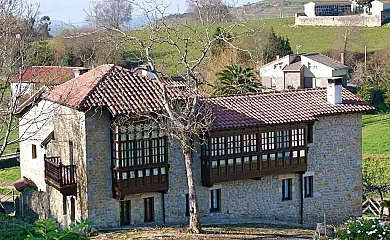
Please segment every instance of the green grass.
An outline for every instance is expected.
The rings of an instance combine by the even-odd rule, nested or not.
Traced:
[[[16,149],[19,148],[19,143],[14,143],[16,144],[9,145],[7,146],[3,155],[13,153],[15,153]],[[9,141],[13,140],[18,139],[19,135],[19,132],[17,127],[15,130],[11,132],[9,137]],[[2,146],[4,135],[5,137],[5,129],[2,128],[4,127],[0,127],[0,143]],[[17,122],[15,122],[14,125],[19,123]]]
[[[390,154],[390,114],[377,114],[375,115],[363,115],[363,127],[362,131],[363,145],[363,155],[370,154]]]
[[[0,195],[12,195],[12,189],[10,188],[0,188]],[[17,193],[16,189],[15,191],[14,189],[14,193]]]
[[[295,48],[296,44],[301,46],[299,52],[302,53],[320,52],[325,53],[330,52],[336,47],[341,47],[342,42],[340,42],[344,28],[340,27],[303,26],[294,26],[294,18],[284,18],[282,19],[253,20],[244,23],[240,26],[234,28],[234,32],[239,33],[245,31],[249,28],[261,32],[263,28],[268,29],[272,27],[277,34],[288,37],[293,51],[296,52]],[[387,26],[372,28],[354,27],[355,31],[350,37],[347,50],[362,53],[364,52],[364,46],[366,45],[369,52],[377,51],[384,49],[390,45],[385,39],[390,39],[390,32]],[[161,44],[154,46],[151,52],[157,63],[165,65],[168,69],[168,74],[176,74],[176,67],[183,71],[183,68],[177,65],[180,62],[176,50],[166,44]],[[181,38],[190,38],[195,39],[204,33],[200,26],[194,26],[192,30],[183,28],[178,31]],[[197,46],[195,43],[188,53],[188,59],[193,59],[200,55],[200,51],[196,50]],[[129,44],[126,49],[130,53],[136,53],[141,49],[135,44]],[[146,32],[139,31],[137,35],[146,37]],[[181,46],[184,44],[178,44]]]
[[[20,174],[20,167],[18,166],[16,167],[12,167],[8,168],[0,169],[0,182],[3,183],[11,183],[19,179],[20,179],[21,175]]]

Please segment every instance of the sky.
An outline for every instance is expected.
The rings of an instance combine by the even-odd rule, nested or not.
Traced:
[[[40,16],[48,15],[52,20],[56,20],[61,21],[67,23],[78,24],[82,24],[85,20],[86,14],[89,10],[92,5],[92,0],[28,0],[28,2],[34,4],[38,3],[39,5]],[[167,9],[167,13],[177,13],[179,10],[180,14],[186,10],[186,5],[185,0],[164,0],[164,4],[169,5]],[[241,5],[250,2],[256,2],[260,0],[237,0],[237,5]],[[139,11],[135,10],[133,14],[133,18],[137,17],[137,16],[143,14]]]

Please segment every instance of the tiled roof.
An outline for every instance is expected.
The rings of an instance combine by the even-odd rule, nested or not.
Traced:
[[[285,66],[283,69],[283,71],[299,71],[303,66],[301,62],[302,61],[298,61],[298,62],[293,63]]]
[[[31,109],[31,107],[39,101],[42,95],[47,89],[47,87],[43,87],[36,92],[29,98],[25,101],[15,110],[14,115],[19,116],[20,116],[24,115],[27,111]]]
[[[341,62],[324,55],[320,53],[313,53],[311,54],[305,54],[301,55],[304,56],[312,60],[320,63],[335,69],[346,68],[348,68],[349,67],[345,65],[341,63]]]
[[[31,66],[26,69],[23,73],[21,79],[19,74],[15,75],[10,81],[14,83],[21,82],[30,83],[28,82],[39,83],[43,83],[46,85],[57,85],[65,82],[73,78],[75,69],[83,69],[85,68],[74,67],[52,66]]]
[[[306,89],[304,90],[296,90],[281,92],[260,93],[248,95],[243,95],[223,96],[211,98],[207,100],[211,104],[214,120],[213,129],[222,129],[250,127],[298,122],[303,122],[315,120],[317,116],[348,113],[362,112],[374,110],[374,108],[354,95],[346,89],[343,89],[343,100],[342,104],[332,104],[327,101],[327,89]]]
[[[86,109],[94,107],[107,107],[114,116],[122,114],[159,111],[163,108],[162,103],[162,92],[158,82],[124,68],[112,65],[102,65],[82,75],[56,87],[48,93],[44,94],[42,98],[68,106],[77,109]]]
[[[351,5],[351,2],[349,1],[316,1],[313,3],[320,5]]]

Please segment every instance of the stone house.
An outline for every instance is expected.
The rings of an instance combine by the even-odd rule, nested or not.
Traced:
[[[262,84],[266,88],[278,90],[289,89],[314,88],[317,87],[326,87],[330,78],[341,78],[344,87],[345,85],[346,87],[349,67],[336,60],[335,60],[320,53],[312,53],[310,54],[291,54],[278,59],[259,67],[259,72]]]
[[[330,223],[343,221],[349,217],[361,215],[362,185],[361,113],[374,109],[342,87],[339,80],[330,79],[327,89],[323,88],[215,97],[203,99],[211,107],[214,119],[213,126],[206,138],[194,153],[194,168],[200,217],[203,222],[222,222],[234,219],[253,220],[270,220],[311,224],[321,221],[325,213]],[[26,104],[20,116],[21,122],[36,119],[36,115],[45,108],[51,108],[50,122],[44,126],[35,123],[31,133],[35,137],[21,143],[21,175],[33,180],[47,203],[46,215],[66,226],[72,221],[88,218],[98,228],[110,228],[126,225],[145,226],[165,224],[186,224],[188,220],[188,193],[184,160],[179,144],[167,138],[157,129],[153,129],[136,114],[141,112],[145,114],[161,110],[161,88],[157,82],[144,76],[113,65],[103,65],[43,93],[30,104]],[[133,117],[138,120],[131,125],[113,126],[112,122],[122,116]]]

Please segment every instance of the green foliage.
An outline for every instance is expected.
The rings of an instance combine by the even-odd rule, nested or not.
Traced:
[[[29,65],[36,66],[47,66],[52,64],[53,62],[53,52],[48,42],[49,41],[44,40],[40,41],[34,42],[29,50],[29,55],[28,53],[29,59]]]
[[[228,66],[221,72],[217,73],[218,78],[218,82],[214,88],[214,93],[218,95],[235,94],[239,94],[253,92],[258,92],[261,88],[261,84],[256,80],[254,70],[251,68],[243,68],[237,65],[231,65],[233,66]]]
[[[272,27],[271,30],[269,34],[267,43],[265,46],[263,53],[263,60],[267,63],[272,61],[275,60],[276,56],[284,56],[293,53],[290,44],[288,37],[277,36],[274,31]]]
[[[19,240],[24,239],[27,235],[30,228],[30,225],[20,220],[15,217],[12,217],[4,214],[0,214],[0,239],[9,240]]]
[[[384,222],[378,219],[357,219],[355,220],[349,220],[338,232],[338,239],[359,240],[368,240],[389,239],[390,237],[390,230],[388,226],[386,226]]]
[[[357,97],[358,95],[360,98],[368,103],[371,103],[372,99],[372,96],[371,91],[369,85],[365,85],[367,84],[363,85],[362,86],[357,93]]]
[[[371,156],[366,156],[363,161],[363,167],[362,171],[363,177],[363,185],[365,189],[365,192],[369,192],[379,194],[383,201],[384,194],[387,193],[388,189],[390,185],[390,167],[388,164],[390,157],[384,158],[386,157],[380,158],[375,155]]]
[[[49,219],[44,219],[46,220],[41,220],[36,222],[34,226],[29,230],[29,233],[25,239],[28,240],[39,240],[43,239],[54,240],[78,240],[87,239],[86,235],[82,231],[91,223],[87,220],[80,223],[72,223],[69,228],[65,228],[60,230],[57,224],[53,220]]]

